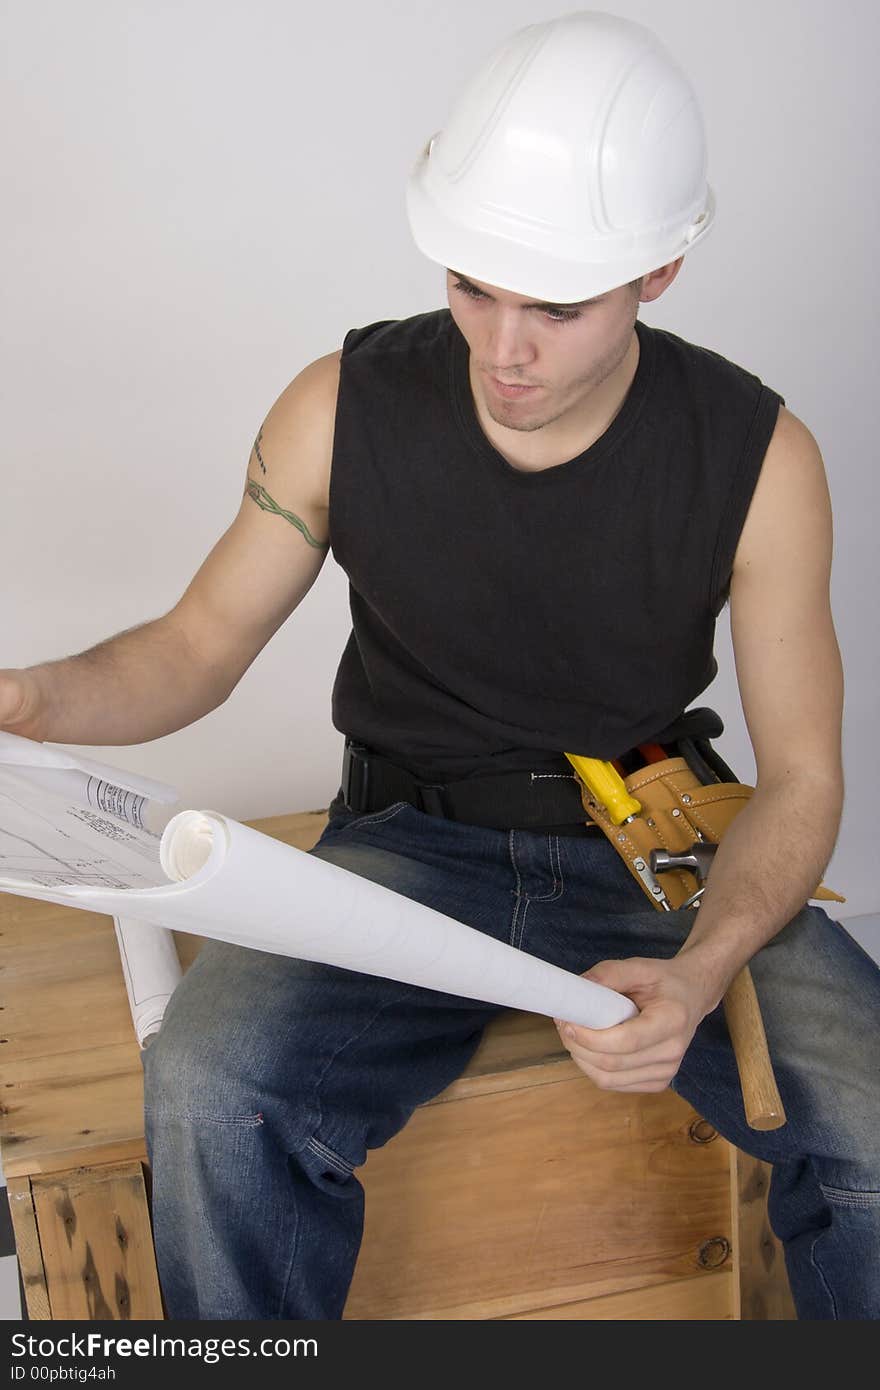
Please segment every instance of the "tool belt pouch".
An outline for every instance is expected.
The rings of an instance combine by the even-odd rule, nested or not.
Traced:
[[[615,825],[605,807],[594,800],[586,786],[581,782],[581,800],[588,817],[600,826],[654,906],[660,909],[662,905],[653,895],[643,875],[653,849],[663,848],[675,853],[686,852],[697,839],[717,843],[754,791],[753,787],[735,782],[701,783],[683,758],[671,758],[646,765],[624,778],[627,790],[642,805],[641,813],[622,825]],[[685,869],[671,869],[658,876],[671,907],[678,908],[698,890],[696,875]],[[842,896],[820,884],[810,898],[818,900],[846,901]]]

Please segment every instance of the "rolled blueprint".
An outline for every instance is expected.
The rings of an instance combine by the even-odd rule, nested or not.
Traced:
[[[212,811],[186,810],[169,817],[176,790],[63,750],[0,732],[0,890],[111,915],[116,919],[124,970],[140,1042],[156,1030],[177,975],[172,931],[179,930],[249,948],[328,964],[443,992],[561,1018],[590,1027],[607,1027],[636,1015],[636,1006],[623,995],[541,960],[372,881]],[[147,975],[141,979],[142,952],[148,951]]]
[[[214,812],[190,810],[177,814],[164,831],[160,846],[161,865],[172,882],[158,888],[125,890],[79,887],[41,891],[39,896],[260,950],[320,962],[474,999],[556,1017],[589,1027],[607,1027],[634,1016],[638,1010],[626,996],[539,959],[378,884]]]
[[[166,1006],[182,975],[173,934],[162,926],[114,916],[114,924],[132,1017],[139,1045],[143,1048],[150,1037],[159,1031]]]

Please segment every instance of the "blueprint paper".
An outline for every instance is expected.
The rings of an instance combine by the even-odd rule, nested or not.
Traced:
[[[153,931],[182,931],[244,947],[310,960],[594,1027],[608,1027],[638,1013],[634,1004],[621,994],[541,960],[376,883],[277,840],[214,811],[187,810],[174,815],[160,837],[141,827],[26,782],[28,768],[20,763],[13,768],[0,766],[0,890],[107,914],[123,921],[144,923]],[[164,987],[148,979],[135,993],[160,994]],[[117,787],[125,778],[109,775],[102,779]]]
[[[159,1031],[166,1006],[182,976],[173,934],[162,926],[115,916],[114,924],[131,1012],[139,1045],[143,1048],[150,1037]]]

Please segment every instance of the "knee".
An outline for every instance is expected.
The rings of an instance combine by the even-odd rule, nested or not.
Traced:
[[[144,1104],[147,1111],[159,1111],[184,1116],[201,1113],[221,1112],[230,1088],[229,1064],[222,1046],[215,1046],[216,1039],[203,1037],[199,1032],[173,1016],[166,1016],[158,1033],[149,1041],[142,1054],[144,1081]]]
[[[226,947],[222,943],[208,942],[178,985],[167,1005],[160,1029],[142,1053],[145,1109],[185,1117],[222,1118],[260,1111],[259,1088],[273,1054],[272,1032],[258,1003],[271,993],[261,985],[259,953]]]
[[[256,1051],[256,1038],[251,1033],[251,1042],[225,1017],[222,1002],[215,1000],[209,1010],[202,1008],[195,991],[184,989],[185,979],[170,1002],[159,1031],[147,1045],[142,1054],[145,1110],[179,1118],[230,1119],[255,1114],[261,1110],[260,1084],[263,1067]]]

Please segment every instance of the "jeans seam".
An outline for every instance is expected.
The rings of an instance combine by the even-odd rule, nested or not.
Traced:
[[[815,1255],[816,1246],[826,1231],[819,1231],[810,1244],[809,1254],[810,1264],[821,1282],[830,1303],[834,1320],[838,1320],[838,1309],[834,1294]]]
[[[334,1151],[320,1141],[313,1135],[306,1142],[306,1147],[311,1148],[316,1155],[329,1163],[339,1171],[347,1176],[352,1174],[355,1165],[349,1163]]]
[[[548,842],[548,851],[551,869],[553,876],[553,886],[547,894],[541,895],[527,895],[534,902],[548,902],[558,900],[564,890],[559,849],[559,836],[549,834],[547,838]]]
[[[347,830],[359,828],[365,825],[380,824],[389,820],[395,816],[410,803],[402,801],[382,810],[380,813],[371,813],[358,817],[345,825],[340,829]]]
[[[516,858],[514,836],[515,832],[511,829],[508,833],[508,852],[515,879],[515,888],[511,891],[514,897],[514,908],[508,938],[508,944],[515,948],[517,943],[517,928],[521,904],[525,901],[527,911],[527,902],[522,893],[522,881]]]
[[[366,1032],[385,1009],[400,1001],[405,996],[401,994],[378,1008],[364,1026],[360,1033],[349,1037],[338,1047],[328,1060],[314,1087],[314,1102],[317,1114],[313,1129],[318,1129],[323,1121],[323,1111],[320,1092],[324,1081],[333,1062],[343,1049]],[[293,1202],[295,1230],[288,1267],[282,1284],[277,1316],[282,1317],[287,1298],[291,1278],[299,1251],[300,1236],[303,1223],[301,1214]],[[353,1172],[353,1168],[346,1170],[340,1167],[343,1161],[341,1156],[328,1149],[313,1133],[305,1141],[305,1147],[325,1160],[332,1163],[348,1176]]]
[[[158,1110],[154,1107],[144,1106],[144,1115],[160,1120],[196,1121],[220,1125],[229,1125],[243,1127],[257,1127],[264,1124],[263,1112],[246,1116],[220,1116],[204,1114],[197,1112],[182,1112]]]
[[[294,1223],[294,1230],[289,1261],[286,1273],[281,1286],[277,1315],[279,1320],[283,1319],[283,1314],[287,1299],[291,1279],[299,1251],[300,1237],[303,1224],[303,1218],[296,1202],[292,1201],[290,1205]]]
[[[516,879],[516,887],[514,892],[518,899],[522,895],[522,889],[521,878],[516,859],[514,839],[515,832],[511,829],[508,834],[508,850],[511,863]]]
[[[336,1049],[328,1059],[321,1073],[316,1079],[314,1087],[314,1102],[317,1112],[317,1118],[313,1127],[313,1132],[318,1130],[323,1122],[323,1109],[321,1095],[323,1085],[334,1062],[344,1050],[354,1042],[360,1040],[369,1030],[384,1011],[397,1005],[407,997],[405,993],[399,993],[379,1006],[364,1024],[360,1031],[347,1037]],[[314,1132],[310,1138],[316,1138]]]
[[[522,913],[520,919],[518,932],[514,930],[510,944],[517,949],[521,949],[524,933],[525,925],[530,899],[525,894],[517,900],[522,904]]]
[[[843,1189],[827,1185],[820,1182],[819,1185],[823,1195],[836,1204],[856,1208],[869,1208],[880,1204],[880,1191]]]
[[[514,835],[515,831],[511,830],[508,835],[508,851],[517,886],[511,891],[514,897],[514,911],[507,943],[518,949],[522,949],[528,906],[531,901],[540,902],[549,902],[558,900],[564,892],[564,880],[562,870],[558,835],[547,834],[548,853],[553,880],[553,886],[548,893],[541,895],[530,895],[522,891],[522,878],[517,864]]]

